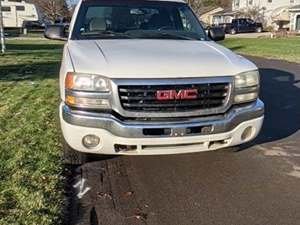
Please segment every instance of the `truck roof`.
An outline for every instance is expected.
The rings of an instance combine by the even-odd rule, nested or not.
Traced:
[[[169,2],[173,2],[186,3],[186,1],[184,0],[143,0],[146,1],[158,1]],[[83,2],[88,1],[86,2],[91,1],[93,0],[91,0],[80,0]]]
[[[148,1],[164,1],[175,2],[186,3],[186,1],[184,0],[145,0]]]

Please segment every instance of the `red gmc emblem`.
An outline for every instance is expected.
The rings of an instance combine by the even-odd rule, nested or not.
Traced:
[[[187,89],[185,90],[179,90],[178,92],[175,90],[159,90],[156,92],[156,96],[157,100],[163,101],[166,100],[186,100],[197,99],[198,97],[198,90],[196,89]]]

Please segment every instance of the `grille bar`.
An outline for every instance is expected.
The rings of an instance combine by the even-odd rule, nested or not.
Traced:
[[[154,86],[123,86],[119,88],[119,92],[122,93],[144,93],[146,89],[148,93],[149,92],[155,92],[158,90],[167,90],[174,87],[175,86],[171,86],[168,85],[164,86],[155,86],[155,88],[152,87]],[[212,86],[210,85],[204,86],[202,87],[198,85],[190,85],[189,89],[190,88],[198,88],[199,91],[203,90],[218,91],[222,91],[225,89],[223,88],[227,86],[226,84],[216,84]],[[188,87],[185,85],[175,85],[176,87],[176,89],[183,89]]]
[[[128,94],[124,95],[121,94],[120,96],[121,100],[126,101],[131,101],[129,102],[136,101],[140,102],[142,99],[145,102],[150,101],[148,100],[157,101],[156,97],[154,95],[152,96],[146,95],[148,96],[134,96],[136,95],[131,96],[127,95]],[[221,92],[219,93],[210,93],[210,96],[205,98],[203,97],[202,99],[210,98],[211,99],[215,99],[227,97],[229,95],[226,93]],[[197,99],[201,100],[201,96]]]
[[[229,95],[230,83],[203,83],[199,84],[189,84],[183,85],[179,84],[169,85],[121,85],[118,87],[120,100],[122,106],[126,111],[141,112],[185,112],[197,110],[203,110],[219,108],[224,106]],[[164,100],[165,101],[158,100],[156,95],[158,91],[174,90],[178,92],[182,90],[187,90],[190,89],[198,89],[198,94],[196,99]]]

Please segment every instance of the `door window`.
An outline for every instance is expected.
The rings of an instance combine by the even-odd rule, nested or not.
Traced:
[[[16,11],[25,11],[25,7],[23,6],[16,6]]]
[[[298,15],[296,21],[296,30],[298,30],[299,32],[300,28],[300,15]]]
[[[2,8],[2,12],[11,12],[11,8],[6,6],[3,6]]]

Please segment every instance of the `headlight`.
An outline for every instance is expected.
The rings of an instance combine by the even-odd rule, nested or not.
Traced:
[[[246,72],[238,75],[235,78],[235,92],[234,103],[242,103],[254,101],[258,98],[260,82],[260,78],[259,73],[256,69],[255,71]]]
[[[101,92],[109,92],[110,90],[109,83],[107,79],[103,77],[98,75],[86,74],[68,73],[66,77],[65,85],[67,89],[72,90],[84,91]]]
[[[111,109],[110,98],[110,92],[111,90],[109,80],[103,77],[98,75],[84,74],[72,73],[68,73],[66,77],[65,83],[66,97],[65,102],[66,100],[67,105],[74,107],[80,108],[95,109]]]
[[[249,71],[251,72],[247,72],[237,75],[235,78],[235,88],[239,89],[240,88],[246,88],[256,86],[260,85],[259,84],[259,72],[257,71]]]

